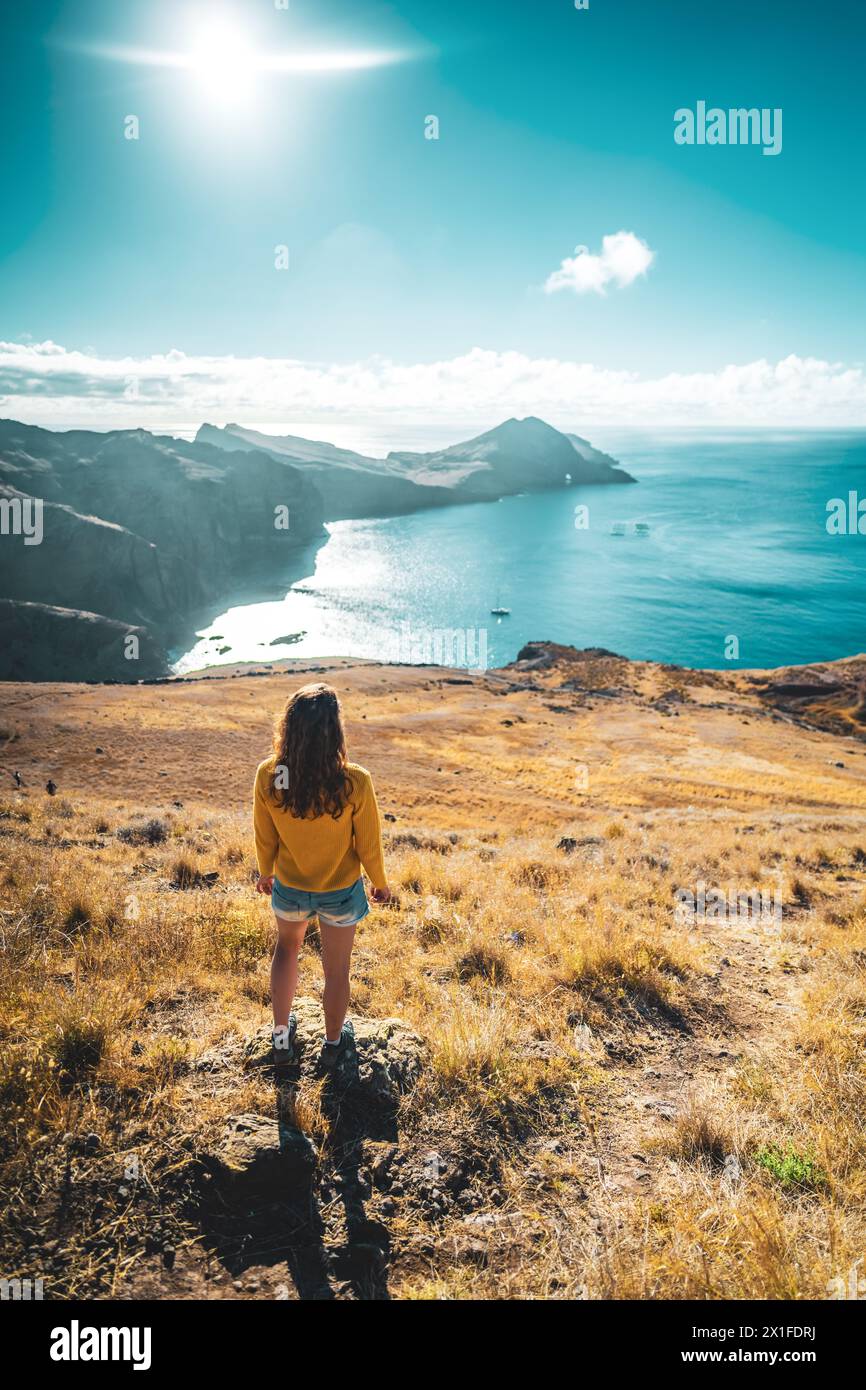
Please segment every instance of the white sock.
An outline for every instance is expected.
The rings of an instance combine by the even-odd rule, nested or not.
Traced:
[[[333,1040],[326,1038],[325,1039],[326,1044],[330,1046],[337,1046],[341,1040],[341,1034],[337,1039]]]

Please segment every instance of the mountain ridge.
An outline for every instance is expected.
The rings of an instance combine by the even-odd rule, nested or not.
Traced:
[[[205,423],[199,428],[195,439],[233,452],[250,445],[307,470],[322,494],[328,520],[354,519],[367,515],[396,515],[430,506],[452,505],[456,502],[494,500],[509,493],[560,487],[566,485],[627,484],[636,482],[615,460],[578,435],[562,433],[536,416],[512,417],[482,434],[442,449],[426,452],[395,450],[380,458],[291,435],[273,436],[231,423],[222,428]]]

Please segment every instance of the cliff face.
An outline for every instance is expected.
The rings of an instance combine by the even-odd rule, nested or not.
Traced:
[[[125,682],[162,676],[167,668],[167,656],[151,630],[90,612],[35,603],[0,599],[0,647],[5,680],[61,680],[76,681],[99,679]]]
[[[41,544],[25,545],[22,535],[0,535],[0,592],[4,597],[112,620],[145,629],[155,653],[187,632],[190,614],[246,583],[288,575],[297,551],[324,534],[322,501],[313,484],[295,468],[259,451],[230,454],[203,444],[155,437],[144,431],[55,433],[6,421],[0,423],[0,500],[43,499]],[[0,648],[0,678],[39,676],[51,656],[41,637],[49,628],[31,614],[32,666],[5,641]],[[94,650],[89,619],[84,643],[96,653],[91,678],[118,674],[101,641]],[[125,679],[137,679],[141,672],[124,661]],[[54,679],[74,678],[55,666]],[[66,617],[63,632],[76,624]]]
[[[86,610],[112,619],[151,623],[169,631],[184,608],[189,607],[196,588],[193,571],[183,557],[115,523],[80,513],[63,504],[46,501],[43,506],[43,543],[25,546],[19,537],[5,536],[0,545],[0,594],[9,599]],[[21,493],[0,484],[0,499],[22,497]]]

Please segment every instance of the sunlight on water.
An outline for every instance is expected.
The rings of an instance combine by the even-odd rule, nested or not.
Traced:
[[[282,601],[245,604],[220,614],[175,666],[179,673],[213,663],[340,655],[385,660],[442,660],[441,634],[458,632],[474,657],[448,663],[478,665],[481,650],[492,667],[513,660],[522,644],[533,639],[602,646],[632,657],[711,667],[793,664],[853,654],[866,648],[866,595],[863,584],[866,536],[829,536],[825,526],[827,501],[856,487],[866,492],[866,443],[863,436],[830,434],[772,438],[683,439],[620,449],[617,456],[640,481],[633,487],[578,487],[386,519],[334,523],[316,558],[315,571],[297,581]],[[574,508],[581,503],[589,507],[589,528],[576,530]],[[725,642],[732,635],[739,639],[739,661],[725,661]],[[511,616],[496,619],[491,608],[508,607]]]

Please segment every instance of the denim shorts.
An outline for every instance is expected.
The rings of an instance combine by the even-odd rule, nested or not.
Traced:
[[[336,926],[352,926],[358,923],[369,913],[369,906],[362,878],[348,887],[321,892],[310,892],[282,884],[275,877],[271,900],[273,911],[279,918],[292,921],[310,921],[317,917],[322,924]]]

